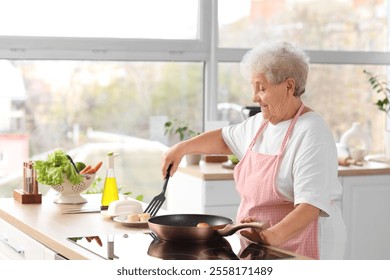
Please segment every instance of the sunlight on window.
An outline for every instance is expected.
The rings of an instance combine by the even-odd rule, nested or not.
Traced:
[[[145,0],[139,1],[117,0],[85,0],[81,1],[75,0],[60,1],[42,0],[31,1],[27,0],[0,1],[0,9],[2,13],[0,20],[0,35],[13,36],[73,37],[124,38],[174,39],[196,39],[198,35],[198,0],[182,0]]]

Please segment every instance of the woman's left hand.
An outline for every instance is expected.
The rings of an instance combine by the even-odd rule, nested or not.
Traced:
[[[282,244],[288,240],[294,237],[301,232],[312,222],[318,218],[320,212],[319,208],[306,203],[301,203],[283,219],[278,223],[275,224],[270,227],[263,230],[258,230],[254,229],[246,230],[241,231],[241,234],[245,237],[255,242],[261,243],[267,245],[278,246]],[[249,217],[242,219],[242,223],[255,221],[254,217]]]
[[[267,245],[280,245],[281,242],[278,239],[275,235],[271,230],[264,228],[265,229],[251,228],[249,229],[242,230],[241,229],[240,234],[253,242],[262,244]],[[245,223],[256,222],[257,220],[253,217],[247,217],[240,221],[241,223]]]

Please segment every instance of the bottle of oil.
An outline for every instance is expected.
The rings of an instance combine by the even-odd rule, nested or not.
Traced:
[[[111,202],[119,199],[117,184],[114,169],[114,157],[118,155],[112,152],[107,154],[107,169],[106,174],[103,191],[101,203],[101,209],[103,210],[107,210],[109,205]]]

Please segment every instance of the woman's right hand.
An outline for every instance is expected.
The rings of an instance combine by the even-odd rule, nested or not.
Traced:
[[[167,150],[163,155],[162,160],[162,175],[164,179],[168,176],[173,176],[173,175],[177,170],[180,163],[185,154],[183,144],[185,142],[180,142]],[[172,166],[170,170],[170,174],[168,174],[167,175],[168,168],[171,163],[173,165]]]
[[[169,149],[163,154],[162,161],[162,172],[163,178],[166,178],[168,168],[171,163],[172,165],[169,176],[172,176],[176,172],[181,161],[183,157],[187,154],[191,154],[195,153],[200,154],[210,154],[214,153],[219,154],[230,154],[232,153],[229,148],[224,141],[222,137],[222,129],[217,129],[215,130],[209,131],[196,136],[188,140],[183,141],[178,143]]]

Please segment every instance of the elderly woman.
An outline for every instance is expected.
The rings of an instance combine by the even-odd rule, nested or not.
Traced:
[[[261,112],[238,124],[207,132],[189,140],[178,143],[167,151],[163,158],[162,170],[164,176],[168,166],[172,163],[171,176],[176,171],[181,160],[185,154],[197,153],[208,154],[234,154],[241,160],[234,170],[234,177],[241,202],[237,215],[237,222],[262,221],[270,225],[264,230],[253,229],[240,231],[242,235],[251,240],[259,243],[276,246],[317,259],[343,259],[345,236],[345,228],[339,206],[342,188],[338,180],[338,164],[335,143],[331,132],[321,116],[303,104],[301,97],[304,93],[309,69],[309,59],[303,51],[291,44],[283,42],[275,42],[261,45],[249,51],[244,57],[241,63],[241,72],[253,85],[253,101],[261,106]]]

